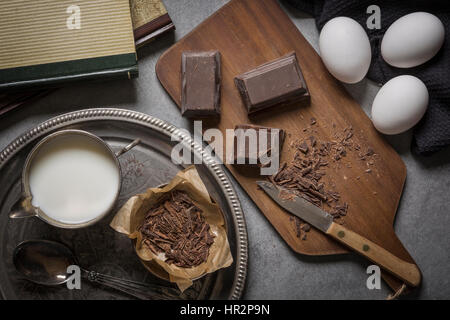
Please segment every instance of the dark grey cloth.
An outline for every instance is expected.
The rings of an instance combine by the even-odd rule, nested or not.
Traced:
[[[311,14],[315,17],[319,31],[327,21],[338,16],[345,16],[353,18],[361,24],[368,34],[372,49],[372,60],[368,75],[370,79],[382,84],[394,77],[403,74],[408,74],[416,76],[426,84],[430,95],[430,101],[428,109],[423,119],[414,129],[414,137],[412,147],[414,152],[424,155],[433,153],[450,144],[450,20],[450,0],[417,0],[413,1],[395,0],[384,0],[380,1],[366,0],[284,0],[294,7]],[[381,40],[386,30],[394,21],[403,16],[416,11],[424,11],[434,14],[443,22],[446,32],[444,45],[435,57],[424,64],[414,68],[402,69],[393,67],[384,62],[380,52]],[[371,5],[378,5],[381,10],[381,29],[368,30],[366,26],[367,18],[371,15],[366,13],[367,7]]]

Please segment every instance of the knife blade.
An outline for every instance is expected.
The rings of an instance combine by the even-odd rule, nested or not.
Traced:
[[[419,285],[421,281],[421,274],[419,269],[415,264],[402,260],[377,244],[354,232],[334,222],[331,215],[308,201],[281,187],[276,186],[270,182],[266,181],[257,181],[257,184],[280,206],[292,214],[298,217],[362,255],[410,285],[414,287]]]
[[[333,221],[333,217],[328,213],[322,210],[310,202],[282,188],[278,188],[272,183],[265,181],[257,181],[257,183],[270,197],[282,207],[291,213],[312,225],[323,232],[327,232]],[[284,192],[287,197],[282,197]]]

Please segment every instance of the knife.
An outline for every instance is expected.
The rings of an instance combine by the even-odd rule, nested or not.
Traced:
[[[401,279],[411,286],[415,287],[419,285],[421,281],[421,273],[419,269],[416,265],[403,260],[376,244],[362,236],[334,222],[332,216],[315,205],[285,189],[278,187],[271,183],[266,181],[257,181],[257,183],[270,197],[284,209],[305,221],[350,248],[367,258],[395,276]],[[288,197],[281,197],[279,193],[282,191],[290,196]]]

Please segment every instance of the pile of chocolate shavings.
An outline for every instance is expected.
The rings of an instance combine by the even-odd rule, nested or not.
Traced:
[[[209,254],[209,250],[214,241],[214,236],[210,231],[210,225],[206,222],[201,209],[196,206],[186,192],[175,190],[164,196],[153,208],[149,210],[142,225],[139,229],[144,238],[144,244],[148,246],[154,254],[164,253],[166,258],[165,262],[169,264],[173,264],[179,267],[188,268],[200,265],[201,263],[206,262]]]
[[[270,178],[273,183],[290,191],[319,207],[332,215],[335,222],[343,223],[343,217],[348,213],[348,204],[342,201],[339,193],[330,189],[322,179],[326,174],[324,168],[329,166],[330,162],[339,162],[342,158],[346,156],[349,149],[353,149],[352,136],[353,138],[353,131],[352,127],[348,127],[340,134],[336,134],[333,141],[320,141],[314,136],[294,142],[292,146],[296,149],[293,160],[289,164],[284,163],[276,174]],[[310,226],[297,217],[290,217],[294,225],[297,237],[306,240],[306,233],[310,231]],[[281,196],[289,200],[290,195],[282,192]]]

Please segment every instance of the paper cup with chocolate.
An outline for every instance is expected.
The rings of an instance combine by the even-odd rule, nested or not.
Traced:
[[[136,195],[129,199],[116,215],[110,225],[116,231],[126,234],[132,239],[136,239],[135,246],[136,252],[147,268],[157,273],[163,270],[167,273],[169,281],[175,282],[182,291],[191,286],[194,280],[206,274],[231,265],[233,261],[224,224],[224,219],[219,206],[212,201],[194,166],[178,173],[170,183],[161,188],[150,188],[145,193]]]

